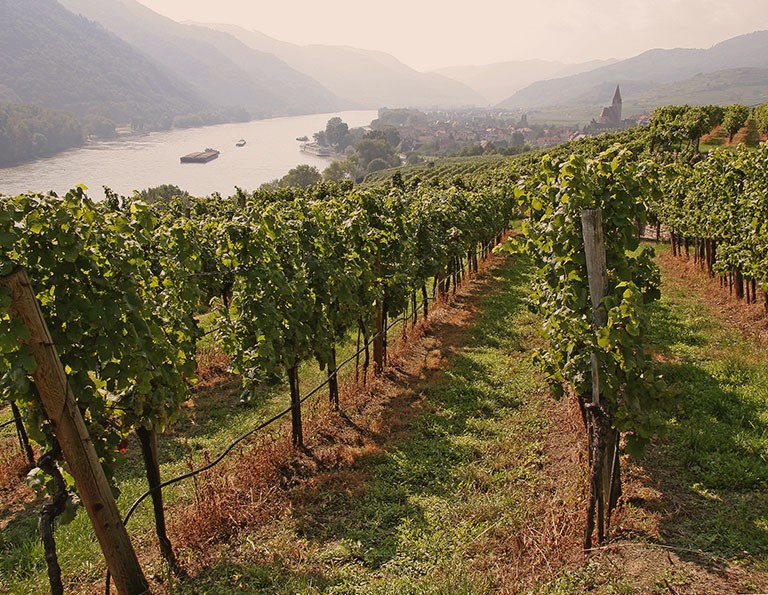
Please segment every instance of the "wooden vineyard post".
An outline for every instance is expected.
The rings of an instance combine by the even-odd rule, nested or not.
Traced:
[[[582,228],[584,240],[587,270],[593,317],[593,324],[595,331],[607,324],[607,314],[601,303],[608,290],[607,266],[602,221],[602,213],[600,209],[583,209],[582,214]],[[598,358],[594,352],[591,356],[592,372],[592,405],[600,405],[600,392]]]
[[[149,587],[118,511],[114,498],[61,363],[27,275],[21,267],[10,275],[0,278],[0,283],[10,289],[12,296],[11,315],[18,317],[30,331],[30,337],[27,343],[32,350],[37,364],[33,377],[42,403],[78,488],[79,495],[90,518],[108,567],[121,595],[138,595],[149,592]]]
[[[586,549],[590,549],[595,513],[597,517],[598,542],[602,542],[606,533],[611,513],[620,493],[618,448],[618,434],[612,427],[613,417],[613,406],[602,397],[599,374],[599,362],[597,353],[591,353],[592,389],[591,402],[587,408],[590,430],[591,473],[590,498],[584,545]],[[581,218],[593,318],[593,329],[596,331],[607,324],[607,313],[601,302],[608,292],[608,277],[602,213],[601,209],[583,209]]]

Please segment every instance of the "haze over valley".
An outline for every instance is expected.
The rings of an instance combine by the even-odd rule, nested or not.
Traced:
[[[532,119],[570,117],[572,125],[587,124],[620,84],[624,95],[624,115],[630,117],[670,103],[706,104],[742,103],[752,105],[768,100],[768,31],[749,32],[748,25],[726,10],[719,16],[723,32],[741,28],[744,33],[705,49],[653,49],[619,60],[605,53],[627,51],[631,46],[608,46],[599,50],[573,45],[570,57],[593,51],[594,59],[582,61],[530,58],[530,54],[548,55],[560,44],[554,37],[527,49],[526,58],[417,70],[386,51],[339,44],[285,42],[248,25],[246,18],[235,24],[193,22],[201,17],[224,17],[245,5],[223,1],[219,11],[206,12],[179,4],[131,0],[0,0],[0,106],[5,124],[0,128],[0,166],[7,166],[83,144],[87,138],[110,138],[119,133],[152,131],[283,116],[383,108],[451,109],[480,107],[528,114]],[[433,29],[449,17],[435,14],[433,21],[419,23],[425,53],[441,48],[446,60],[455,56],[450,47],[465,48],[467,59],[485,46],[469,26],[478,16],[472,12],[461,32]],[[398,28],[389,32],[399,55],[413,48],[414,23],[406,15]],[[527,33],[518,27],[493,47],[508,47],[509,56],[525,54],[519,44]],[[339,12],[333,24],[347,23],[350,36],[363,26],[363,15]],[[380,28],[392,23],[388,14],[368,23],[370,41],[382,44]],[[643,16],[615,14],[614,19],[624,18],[628,39],[636,37]],[[712,37],[718,29],[711,16],[690,13],[691,20],[702,19],[701,35]],[[609,32],[603,20],[591,15],[596,34],[615,40],[616,20]],[[314,8],[296,9],[295,35],[301,34]],[[743,19],[749,19],[755,8],[751,1],[740,4]],[[268,26],[274,8],[263,11],[257,20]],[[317,37],[323,28],[336,31],[329,22],[317,22]],[[174,19],[149,8],[191,17]],[[493,15],[487,15],[486,32],[494,31]],[[539,31],[544,24],[532,20],[527,29]],[[753,16],[750,23],[764,23]]]

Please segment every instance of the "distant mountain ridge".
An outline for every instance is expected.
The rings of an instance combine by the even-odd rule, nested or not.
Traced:
[[[134,0],[0,0],[0,103],[27,104],[64,110],[87,120],[86,133],[101,126],[109,133],[109,122],[146,129],[207,124],[228,119],[335,112],[347,109],[462,107],[494,104],[499,108],[532,110],[556,106],[580,106],[586,113],[609,100],[617,83],[622,87],[626,115],[669,103],[756,103],[768,101],[768,30],[732,38],[707,49],[651,50],[627,60],[568,65],[556,62],[537,60],[445,68],[434,72],[419,72],[386,53],[343,46],[290,44],[234,25],[182,24],[162,16]]]
[[[585,104],[598,104],[607,100],[606,91],[620,84],[626,98],[636,94],[651,94],[666,89],[659,97],[659,102],[663,102],[663,96],[669,92],[668,85],[723,71],[749,68],[768,69],[768,31],[760,31],[729,39],[708,49],[658,49],[650,50],[632,58],[569,77],[537,82],[517,92],[497,106],[512,109],[519,108],[523,109]],[[727,103],[739,102],[739,98],[734,95]],[[687,103],[700,103],[691,98]],[[768,90],[768,78],[763,83]]]
[[[509,97],[514,93],[537,81],[557,78],[583,73],[616,62],[616,60],[598,60],[576,64],[568,64],[556,61],[533,60],[511,61],[482,65],[449,67],[436,70],[435,72],[463,83],[476,91],[486,99],[488,104],[496,104]]]
[[[11,103],[26,103],[64,110],[82,117],[90,115],[126,122],[135,119],[156,123],[173,115],[200,111],[210,107],[204,99],[191,87],[156,64],[144,54],[99,26],[69,12],[54,0],[0,0],[0,100]]]
[[[257,31],[251,31],[234,25],[206,24],[206,26],[231,34],[250,47],[265,52],[270,52],[297,70],[315,79],[336,94],[361,108],[402,107],[450,107],[469,106],[488,103],[481,95],[467,85],[437,73],[418,72],[386,53],[343,46],[315,45],[302,46],[277,40]]]
[[[337,97],[316,81],[294,70],[273,55],[250,48],[228,35],[205,28],[182,24],[160,15],[134,0],[58,0],[69,10],[97,22],[125,41],[139,48],[154,60],[195,88],[196,92],[214,105],[244,107],[254,116],[260,117],[324,112],[348,108],[350,104]]]

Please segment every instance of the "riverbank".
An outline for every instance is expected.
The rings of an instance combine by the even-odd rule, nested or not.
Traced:
[[[0,169],[0,194],[54,191],[62,195],[77,184],[86,184],[89,196],[98,199],[104,198],[103,186],[123,195],[165,184],[175,185],[195,196],[207,196],[217,192],[223,195],[233,195],[236,187],[254,191],[263,183],[280,178],[297,165],[307,164],[322,170],[328,165],[328,159],[302,152],[297,137],[309,136],[324,128],[331,117],[340,117],[352,127],[369,125],[377,116],[377,111],[368,110],[256,120],[246,123],[234,123],[191,129],[180,129],[102,141],[14,167]],[[204,164],[179,164],[180,156],[209,147],[221,151],[220,159]],[[235,143],[242,138],[248,142],[244,147],[235,147]]]

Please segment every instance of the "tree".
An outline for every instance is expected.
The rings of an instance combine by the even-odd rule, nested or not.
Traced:
[[[325,139],[328,145],[336,149],[337,151],[342,152],[349,144],[348,136],[349,132],[349,126],[338,117],[334,117],[327,122],[325,132]]]
[[[322,181],[322,176],[317,167],[305,164],[301,164],[290,170],[284,177],[280,179],[279,187],[295,187],[306,188],[319,182]]]
[[[746,121],[750,114],[750,110],[747,106],[739,104],[734,104],[726,108],[723,119],[723,126],[727,131],[729,135],[729,142],[733,143],[733,138],[738,131],[745,125]]]
[[[406,159],[406,163],[409,165],[415,165],[421,162],[422,158],[415,152],[410,152],[409,154],[408,152]]]
[[[368,173],[371,173],[392,167],[388,162],[381,158],[376,158],[369,163],[367,169]]]
[[[99,138],[111,138],[116,135],[115,124],[111,119],[95,114],[89,114],[81,119],[81,122],[85,132],[85,134],[95,136]]]
[[[383,160],[391,166],[395,166],[399,165],[399,158],[394,152],[391,146],[384,140],[380,138],[370,138],[367,136],[355,145],[355,149],[359,158],[360,168],[365,171],[368,171],[368,165],[373,161],[379,159]]]
[[[402,139],[398,130],[396,127],[389,125],[376,127],[373,131],[369,132],[365,135],[365,138],[379,138],[384,140],[395,150],[400,144]]]
[[[688,109],[683,118],[686,134],[690,143],[695,147],[697,152],[699,149],[701,136],[713,128],[711,125],[712,119],[709,113],[703,107],[693,107]]]
[[[139,192],[138,193],[138,197],[148,204],[151,204],[157,202],[163,202],[167,203],[171,201],[175,198],[187,199],[191,196],[188,192],[181,189],[176,185],[168,184],[164,184],[159,186],[148,188]]]
[[[651,121],[649,129],[650,143],[650,148],[651,152],[658,151],[675,151],[680,149],[684,141],[687,140],[686,128],[684,124],[684,119],[687,112],[690,109],[688,105],[680,106],[675,106],[671,105],[654,109],[651,115]]]
[[[357,170],[356,166],[351,159],[348,158],[343,160],[334,160],[323,172],[323,180],[337,182],[347,179],[355,179]]]
[[[722,124],[724,116],[725,110],[724,106],[716,105],[708,105],[700,107],[708,114],[710,130],[717,126]]]
[[[768,134],[768,103],[764,103],[754,108],[753,116],[757,124],[758,130],[760,134]]]

